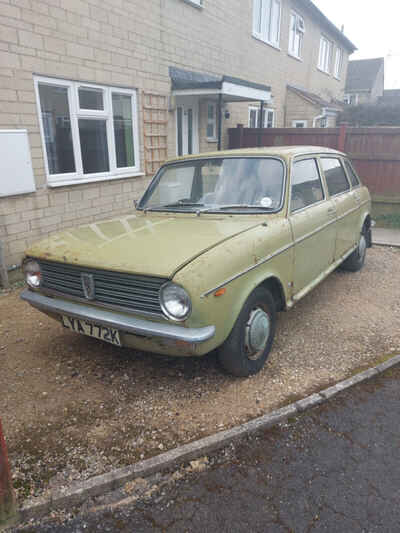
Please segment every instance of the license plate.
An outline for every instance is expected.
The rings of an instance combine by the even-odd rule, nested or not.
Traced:
[[[122,346],[120,339],[119,332],[117,329],[112,328],[90,322],[67,316],[62,315],[62,323],[64,327],[78,333],[96,338],[110,343],[118,346]]]

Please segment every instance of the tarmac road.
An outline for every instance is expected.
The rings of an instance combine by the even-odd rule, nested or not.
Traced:
[[[23,531],[66,532],[104,531],[133,532],[286,532],[367,532],[400,532],[400,368],[395,368],[376,378],[346,391],[322,405],[281,426],[237,446],[235,451],[210,462],[211,466],[205,471],[185,475],[168,490],[131,505],[118,506],[111,510],[93,512],[73,518],[63,523],[57,520],[28,527]]]

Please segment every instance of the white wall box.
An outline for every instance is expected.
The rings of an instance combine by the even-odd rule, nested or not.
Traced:
[[[15,195],[34,192],[36,189],[34,179],[28,135],[27,130],[0,130],[0,197]]]

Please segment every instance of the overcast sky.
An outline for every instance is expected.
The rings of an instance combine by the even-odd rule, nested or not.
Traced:
[[[344,34],[359,48],[349,59],[360,59],[380,57],[385,57],[385,89],[400,88],[400,27],[399,23],[400,11],[400,3],[396,0],[382,0],[375,2],[368,0],[313,0],[319,9],[339,28],[344,24]]]

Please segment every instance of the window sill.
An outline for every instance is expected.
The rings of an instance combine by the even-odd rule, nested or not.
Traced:
[[[206,138],[207,143],[217,143],[218,141],[218,139],[214,138]]]
[[[289,52],[288,51],[288,56],[300,62],[303,62],[303,60],[300,56],[296,56],[296,55]]]
[[[252,34],[252,37],[256,40],[266,45],[267,45],[276,50],[281,51],[281,49],[279,45],[269,42],[258,36],[254,34]]]
[[[317,66],[317,70],[323,74],[327,76],[331,77],[331,73],[328,71],[326,71]]]
[[[341,81],[341,77],[335,75],[333,76],[337,81]]]
[[[200,4],[192,0],[182,0],[186,3],[196,8],[201,10],[204,7],[202,3]]]
[[[66,186],[77,185],[99,182],[130,178],[144,176],[146,173],[138,171],[134,171],[132,172],[112,175],[93,177],[85,178],[84,175],[77,176],[73,178],[59,179],[61,178],[51,181],[47,180],[48,187],[53,188]]]

